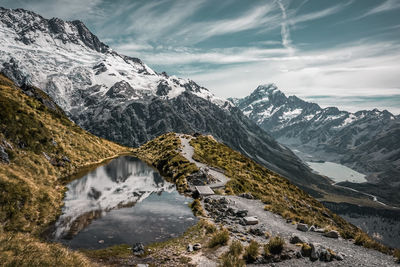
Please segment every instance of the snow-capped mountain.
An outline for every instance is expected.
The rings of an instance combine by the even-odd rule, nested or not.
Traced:
[[[259,86],[247,97],[240,99],[230,99],[234,104],[242,110],[244,114],[254,121],[262,128],[268,132],[280,142],[304,153],[310,154],[319,159],[339,162],[367,175],[367,179],[372,183],[379,182],[398,187],[400,183],[400,121],[398,117],[385,110],[364,110],[353,113],[339,110],[335,107],[322,108],[314,103],[307,102],[295,96],[288,97],[273,84]]]
[[[54,18],[46,19],[35,13],[21,9],[16,10],[0,8],[0,60],[1,72],[19,84],[29,83],[42,89],[51,96],[78,125],[95,134],[128,146],[138,146],[166,132],[196,133],[211,134],[217,139],[238,150],[271,169],[289,178],[298,184],[307,186],[311,183],[327,185],[327,181],[314,173],[289,149],[281,145],[249,119],[229,101],[216,97],[205,88],[190,80],[155,72],[139,59],[121,55],[104,44],[79,21],[69,22]]]

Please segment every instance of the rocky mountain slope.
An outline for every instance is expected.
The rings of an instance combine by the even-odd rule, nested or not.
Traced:
[[[309,193],[316,189],[307,186],[313,184],[329,187],[328,181],[312,173],[306,165],[287,148],[277,142],[228,101],[216,97],[205,88],[198,85],[193,81],[157,73],[144,64],[140,59],[120,55],[104,44],[79,21],[66,22],[56,18],[46,19],[32,12],[20,9],[13,10],[0,8],[0,56],[1,72],[13,80],[19,85],[32,84],[41,88],[55,100],[74,122],[92,133],[128,146],[138,146],[161,134],[171,131],[189,133],[199,132],[212,135],[220,141],[229,145],[268,167],[288,177],[296,183],[308,188]]]
[[[400,199],[394,195],[390,188],[400,188],[400,121],[398,117],[385,110],[364,110],[353,113],[342,111],[334,107],[322,108],[314,103],[307,102],[295,96],[288,97],[273,84],[260,86],[246,98],[232,100],[243,112],[247,116],[268,132],[280,142],[304,153],[311,154],[314,160],[322,160],[338,162],[367,175],[369,183],[360,185],[345,183],[349,186],[355,187],[379,196],[385,201],[400,204]]]

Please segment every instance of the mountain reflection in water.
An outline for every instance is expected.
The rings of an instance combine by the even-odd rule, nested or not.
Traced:
[[[112,235],[108,234],[105,238],[112,236],[114,243],[134,241],[135,237],[146,232],[144,228],[139,232],[142,226],[134,224],[152,223],[154,226],[161,222],[166,225],[170,224],[172,232],[160,229],[154,238],[149,232],[148,235],[149,239],[165,236],[171,236],[183,232],[187,226],[195,223],[195,219],[187,205],[190,199],[178,194],[175,189],[175,185],[164,180],[158,172],[137,158],[125,156],[113,160],[106,165],[101,166],[82,177],[68,184],[68,190],[64,199],[65,204],[61,215],[55,225],[54,238],[73,247],[99,248],[97,235],[112,231]],[[125,240],[125,234],[131,234],[132,238]],[[114,239],[115,236],[120,236],[123,240]],[[148,221],[143,221],[144,217]],[[79,239],[78,244],[75,239]]]

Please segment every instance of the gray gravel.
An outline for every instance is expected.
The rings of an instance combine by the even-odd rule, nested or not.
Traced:
[[[233,206],[239,209],[248,209],[248,216],[257,216],[261,225],[262,224],[271,235],[279,235],[285,238],[288,244],[289,237],[294,233],[300,237],[307,238],[310,243],[319,243],[327,248],[331,249],[337,253],[340,252],[346,255],[343,261],[322,262],[320,261],[312,262],[308,259],[294,259],[278,263],[271,264],[263,266],[366,266],[395,266],[399,267],[400,265],[396,264],[392,256],[386,255],[377,251],[354,245],[352,242],[345,240],[341,238],[337,239],[328,238],[319,233],[313,232],[303,232],[296,230],[296,226],[285,222],[287,221],[280,216],[264,210],[264,204],[258,200],[251,200],[236,196],[225,196],[230,202],[229,206]],[[213,196],[213,198],[219,198],[222,196]]]

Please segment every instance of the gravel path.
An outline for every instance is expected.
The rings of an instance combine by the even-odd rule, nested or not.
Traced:
[[[264,210],[264,205],[261,201],[248,199],[236,196],[223,196],[230,201],[229,206],[235,207],[239,209],[244,209],[248,210],[248,216],[257,216],[259,221],[259,225],[263,225],[272,235],[279,235],[283,237],[288,241],[293,232],[300,237],[308,239],[309,243],[318,243],[336,252],[340,252],[346,255],[343,261],[322,262],[320,261],[312,262],[308,259],[295,259],[263,266],[366,266],[364,267],[371,266],[400,266],[394,263],[394,258],[374,250],[355,245],[351,242],[341,238],[337,239],[328,238],[319,233],[313,232],[302,232],[296,229],[296,225],[289,224],[280,216]],[[212,198],[221,198],[221,196],[212,196]],[[264,265],[256,265],[260,267]],[[251,226],[244,226],[249,228]]]
[[[178,134],[179,137],[182,145],[182,149],[181,154],[188,160],[192,163],[196,164],[196,165],[199,169],[202,168],[208,168],[209,170],[209,174],[213,176],[218,182],[210,184],[208,184],[209,187],[214,188],[220,188],[224,186],[227,182],[229,178],[223,174],[223,172],[215,168],[209,166],[200,162],[194,160],[193,157],[194,153],[194,149],[189,143],[192,138],[191,136],[187,138],[185,138],[183,134]]]

